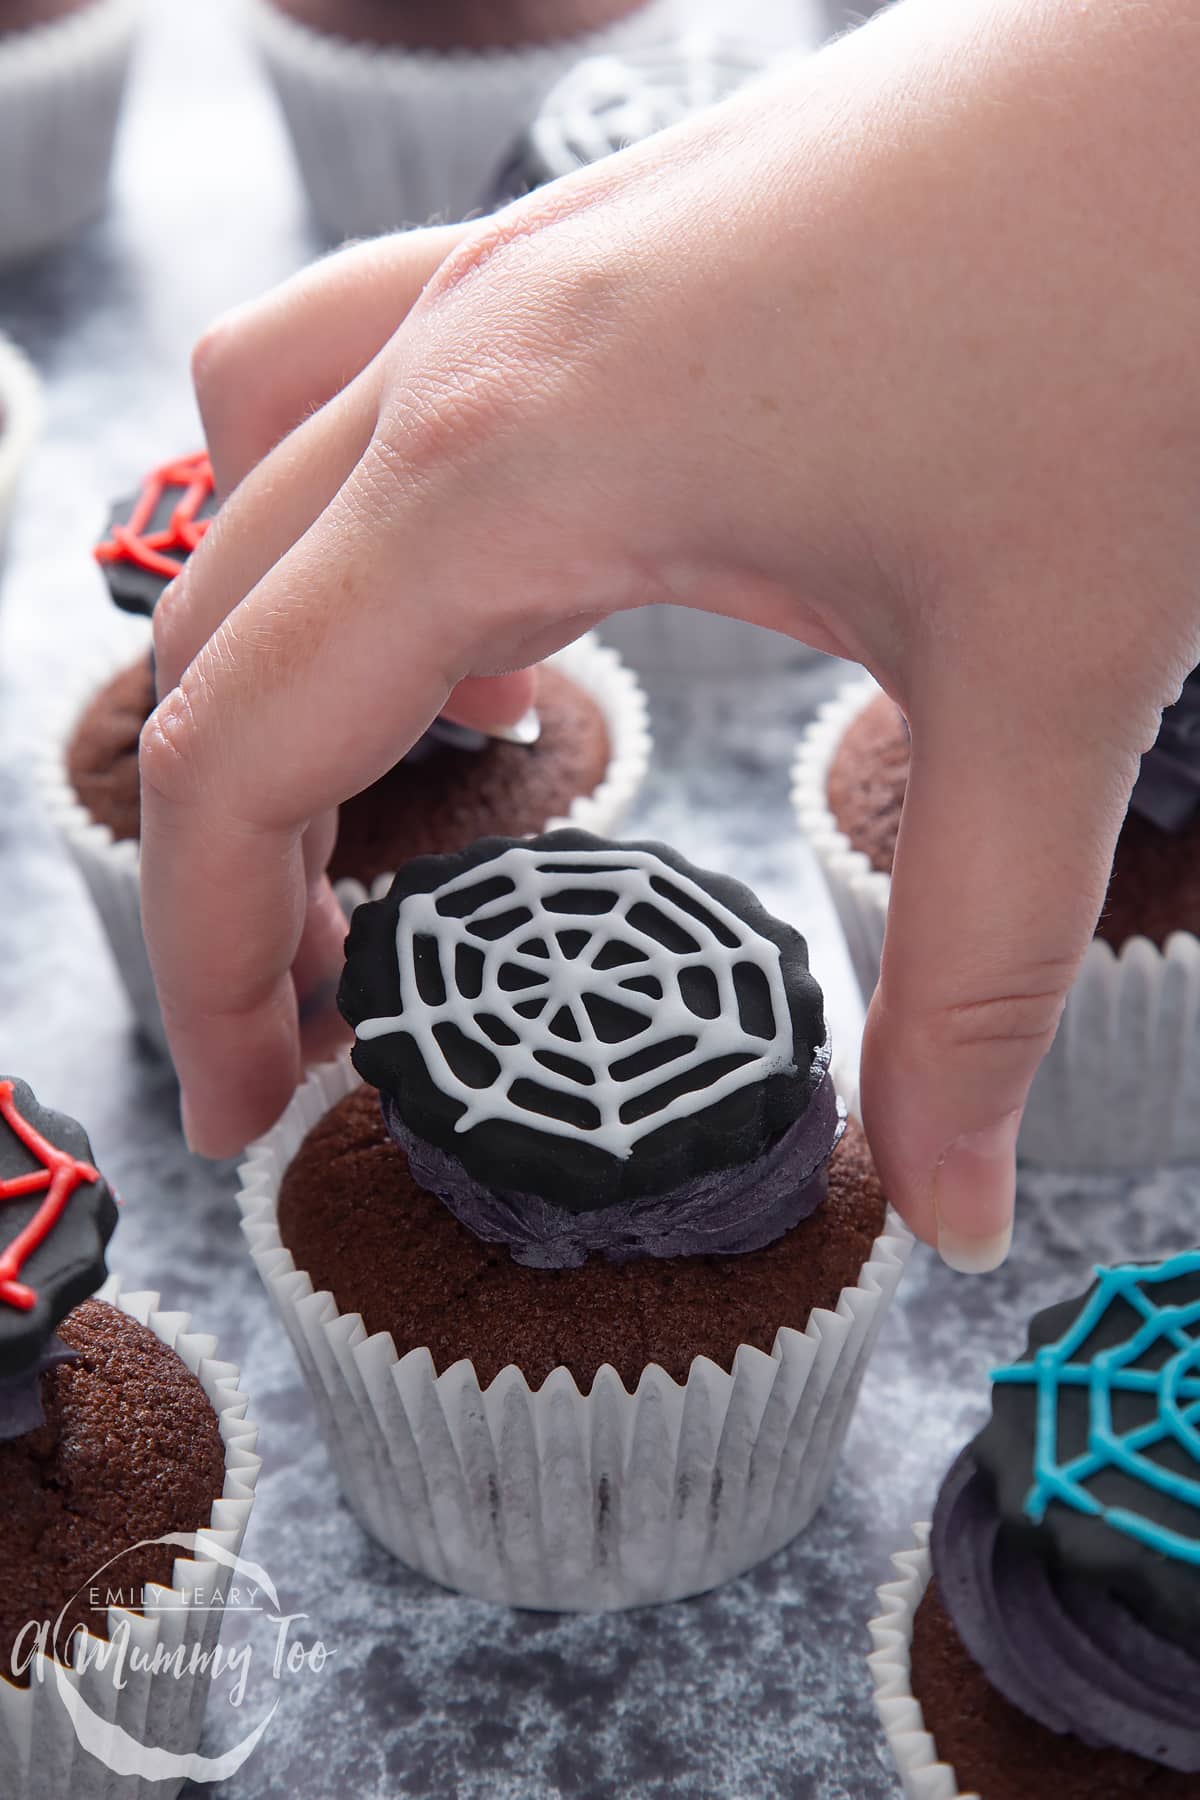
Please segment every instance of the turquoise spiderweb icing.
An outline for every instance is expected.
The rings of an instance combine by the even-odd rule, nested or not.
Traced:
[[[1186,1304],[1157,1304],[1148,1290],[1181,1278],[1200,1277],[1200,1252],[1187,1252],[1154,1266],[1132,1265],[1096,1269],[1097,1283],[1076,1319],[1057,1342],[1039,1348],[1029,1360],[992,1371],[994,1384],[1033,1386],[1037,1404],[1033,1484],[1024,1504],[1027,1517],[1039,1524],[1052,1500],[1094,1517],[1169,1558],[1200,1568],[1200,1296]],[[1107,1469],[1116,1469],[1197,1512],[1196,1536],[1188,1536],[1124,1507],[1105,1506],[1085,1485]],[[1085,1452],[1064,1463],[1059,1457],[1059,1392],[1064,1387],[1088,1389],[1088,1444]],[[1077,1360],[1077,1354],[1117,1300],[1126,1303],[1143,1321],[1124,1342],[1096,1352],[1090,1360]],[[1155,1417],[1125,1433],[1114,1429],[1112,1397],[1120,1392],[1157,1398]],[[1180,1474],[1155,1461],[1147,1452],[1173,1439],[1196,1465],[1196,1477]],[[1148,1351],[1165,1344],[1175,1349],[1157,1369],[1133,1367]]]

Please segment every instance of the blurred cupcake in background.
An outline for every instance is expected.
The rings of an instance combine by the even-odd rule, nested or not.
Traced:
[[[600,50],[624,51],[664,39],[686,22],[689,0],[251,0],[252,28],[281,104],[317,224],[331,240],[470,216],[488,207],[503,163],[555,80],[582,58]]]
[[[105,209],[117,120],[140,8],[139,0],[0,0],[0,265],[56,247]]]
[[[5,1748],[5,1792],[20,1800],[108,1800],[118,1789],[101,1755],[118,1731],[184,1759],[198,1748],[209,1676],[193,1656],[212,1655],[220,1629],[220,1610],[195,1597],[241,1547],[260,1465],[235,1367],[215,1360],[215,1340],[192,1333],[187,1315],[160,1311],[155,1294],[93,1296],[104,1280],[106,1246],[117,1221],[116,1203],[76,1122],[41,1105],[24,1082],[4,1077],[0,1085],[0,1732]],[[145,1657],[100,1662],[100,1651],[130,1637]],[[155,1672],[155,1654],[179,1656],[179,1668]],[[87,1723],[100,1758],[84,1747]]]
[[[564,649],[540,668],[536,708],[509,730],[492,736],[439,718],[386,776],[344,804],[329,870],[347,914],[373,891],[384,891],[400,862],[414,854],[453,850],[490,833],[529,835],[568,821],[593,830],[614,830],[639,788],[651,752],[645,702],[637,681],[615,652],[587,637]],[[149,643],[130,661],[127,646],[115,663],[85,672],[77,698],[42,764],[43,795],[100,912],[138,1021],[160,1048],[166,1042],[141,930],[138,876],[140,813],[138,745],[141,730],[156,701]],[[202,453],[177,459],[150,472],[139,493],[116,505],[95,555],[114,601],[122,610],[150,619],[158,599],[202,537],[217,505],[209,459]]]
[[[41,390],[39,380],[32,366],[16,346],[0,334],[0,566],[2,570],[6,536],[19,481],[36,439],[41,420]]]
[[[460,855],[422,858],[402,868],[385,899],[360,907],[352,920],[338,1005],[357,1034],[352,1058],[315,1070],[242,1168],[241,1210],[256,1263],[292,1338],[347,1498],[365,1527],[405,1562],[464,1593],[556,1611],[619,1608],[700,1593],[771,1555],[807,1524],[827,1492],[871,1349],[912,1240],[890,1214],[863,1137],[835,1090],[820,987],[808,969],[806,942],[735,880],[696,868],[669,848],[562,830],[531,841],[485,840]]]
[[[1166,710],[1157,741],[1145,757],[1117,845],[1107,898],[1091,945],[1067,1001],[1055,1042],[1036,1075],[1019,1136],[1020,1155],[1038,1164],[1096,1170],[1147,1167],[1200,1160],[1200,808],[1200,672],[1190,674],[1177,703]],[[900,709],[869,679],[852,683],[821,710],[802,741],[794,768],[793,797],[799,824],[816,852],[842,925],[864,998],[869,998],[878,978],[891,875],[909,769],[909,730]]]
[[[1156,1264],[1101,1268],[1089,1292],[1034,1317],[1025,1357],[993,1373],[992,1419],[954,1463],[942,1485],[931,1525],[917,1528],[917,1547],[894,1558],[898,1579],[879,1591],[883,1612],[871,1625],[877,1708],[909,1800],[1144,1800],[1193,1800],[1200,1791],[1200,1254],[1189,1252]]]

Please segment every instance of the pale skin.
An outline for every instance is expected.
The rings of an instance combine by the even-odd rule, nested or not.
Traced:
[[[144,918],[194,1148],[231,1154],[279,1114],[301,1072],[303,1050],[327,1047],[328,1015],[315,1006],[340,967],[343,926],[323,871],[336,804],[380,776],[451,696],[457,716],[501,724],[527,706],[534,678],[518,671],[614,610],[661,598],[746,617],[865,663],[908,714],[914,750],[880,983],[870,1009],[861,1077],[865,1122],[888,1192],[916,1230],[967,1271],[994,1267],[1010,1241],[1019,1113],[1095,924],[1137,762],[1200,651],[1200,136],[1200,0],[909,0],[759,92],[480,222],[352,248],[216,325],[196,350],[195,381],[226,507],[154,622],[162,700],[142,740]]]

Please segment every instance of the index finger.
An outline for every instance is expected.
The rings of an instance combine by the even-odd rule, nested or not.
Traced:
[[[417,531],[415,499],[392,499],[376,530],[361,531],[364,510],[379,503],[361,463],[331,505],[227,618],[153,714],[141,739],[143,922],[170,1045],[183,1090],[185,1126],[193,1148],[212,1157],[232,1154],[271,1123],[289,1099],[300,1073],[299,1028],[290,971],[304,930],[307,892],[302,841],[309,820],[380,778],[437,714],[457,680],[491,659],[497,643],[520,635],[499,597],[492,612],[460,601],[496,571],[466,568],[456,505],[423,493]],[[396,536],[405,543],[406,589],[396,592]]]

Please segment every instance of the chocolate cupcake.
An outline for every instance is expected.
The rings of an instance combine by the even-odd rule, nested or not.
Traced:
[[[1023,1360],[994,1372],[992,1419],[952,1466],[938,1499],[931,1531],[919,1527],[919,1550],[895,1558],[901,1580],[880,1591],[885,1612],[872,1625],[877,1704],[910,1795],[1019,1800],[1047,1792],[1071,1800],[1150,1795],[1191,1800],[1200,1792],[1200,1252],[1159,1263],[1102,1269],[1088,1294],[1035,1316]]]
[[[324,0],[251,0],[251,29],[280,102],[316,223],[331,242],[439,221],[462,220],[485,208],[504,158],[557,78],[587,53],[651,43],[670,32],[678,17],[677,0],[453,0],[355,0],[347,6]]]
[[[135,0],[0,0],[0,263],[22,259],[62,244],[106,207],[113,143],[138,13]]]
[[[329,871],[347,914],[374,891],[383,892],[405,856],[453,850],[487,833],[532,834],[567,820],[598,830],[615,827],[639,787],[650,752],[644,698],[633,675],[613,652],[587,637],[542,666],[537,710],[503,735],[490,736],[438,719],[386,777],[344,803]],[[140,731],[156,700],[152,662],[146,652],[89,675],[85,693],[42,771],[45,797],[102,916],[138,1022],[161,1047],[164,1043],[156,995],[142,939],[138,888],[139,784],[137,752]],[[175,459],[148,474],[139,492],[115,506],[95,555],[114,603],[122,610],[149,619],[161,594],[200,541],[217,507],[209,458],[202,454]]]
[[[1194,1024],[1200,1002],[1200,674],[1193,674],[1164,718],[1157,742],[1145,758],[1118,842],[1106,906],[1067,1003],[1055,1042],[1035,1078],[1018,1142],[1021,1155],[1034,1163],[1090,1169],[1131,1168],[1200,1160],[1200,1048]],[[821,863],[864,995],[868,999],[877,981],[893,861],[909,766],[909,734],[900,710],[869,681],[848,688],[819,713],[801,745],[795,766],[793,795],[799,820]]]
[[[202,1688],[117,1657],[98,1665],[99,1645],[117,1646],[133,1632],[141,1649],[213,1647],[217,1614],[197,1611],[188,1596],[207,1554],[236,1552],[241,1542],[259,1466],[234,1369],[211,1360],[213,1340],[189,1335],[187,1318],[158,1313],[155,1294],[91,1298],[104,1280],[106,1245],[117,1221],[114,1196],[92,1162],[87,1136],[74,1121],[41,1106],[21,1081],[0,1078],[0,1698],[12,1791],[23,1799],[107,1800],[114,1788],[102,1745],[114,1726],[184,1762],[198,1746],[203,1710]],[[68,1668],[89,1668],[82,1709],[63,1705]],[[97,1582],[113,1602],[99,1608],[90,1597]],[[177,1550],[191,1542],[192,1559],[176,1562]]]
[[[669,849],[560,830],[531,841],[487,840],[456,856],[420,858],[400,871],[386,899],[357,910],[338,1002],[357,1034],[352,1059],[316,1072],[242,1170],[241,1206],[256,1261],[295,1342],[349,1501],[370,1530],[404,1560],[466,1593],[551,1609],[612,1608],[699,1592],[769,1556],[808,1522],[826,1490],[875,1332],[910,1242],[889,1213],[863,1139],[833,1089],[822,1000],[801,935],[769,916],[741,883],[694,868]]]

